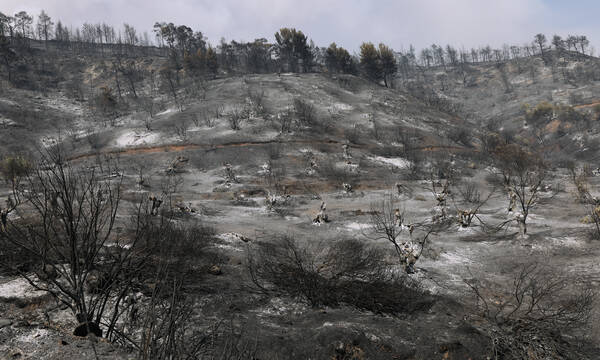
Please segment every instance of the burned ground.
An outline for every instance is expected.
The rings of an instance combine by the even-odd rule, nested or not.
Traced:
[[[212,230],[210,240],[185,276],[181,291],[192,304],[189,318],[195,329],[214,336],[211,349],[225,358],[446,359],[484,358],[494,350],[509,321],[500,324],[489,320],[474,287],[484,300],[501,302],[509,296],[517,269],[524,264],[543,263],[564,279],[562,291],[575,293],[582,287],[596,292],[600,286],[599,247],[591,225],[581,221],[590,211],[575,198],[576,188],[563,162],[565,157],[592,164],[598,154],[580,149],[593,146],[599,127],[578,128],[575,119],[549,119],[543,147],[550,169],[537,203],[529,214],[527,236],[521,236],[513,213],[507,212],[509,202],[494,155],[481,140],[483,135],[505,136],[507,130],[522,144],[531,144],[536,135],[521,105],[546,101],[568,103],[572,92],[585,94],[576,111],[591,111],[597,82],[578,86],[553,83],[552,69],[538,63],[539,73],[533,80],[509,64],[510,89],[504,89],[499,67],[484,65],[473,67],[474,86],[467,87],[457,82],[460,76],[449,70],[450,86],[441,94],[463,108],[457,112],[432,106],[406,84],[390,90],[351,75],[301,74],[262,74],[220,77],[204,81],[200,89],[183,88],[179,104],[164,94],[153,94],[150,84],[143,83],[139,91],[154,96],[156,110],[150,115],[130,97],[110,116],[91,104],[97,92],[87,94],[88,101],[77,100],[64,91],[69,77],[43,95],[39,91],[3,88],[0,103],[0,149],[6,158],[19,154],[35,161],[41,152],[59,143],[69,165],[76,169],[115,167],[114,176],[122,179],[122,202],[115,229],[126,234],[130,208],[152,194],[162,199],[161,215],[180,226],[201,225]],[[70,312],[45,293],[33,291],[21,278],[6,270],[0,281],[0,353],[3,357],[76,358],[97,352],[99,358],[129,358],[133,348],[100,340],[94,343],[70,335],[77,323]],[[338,279],[326,270],[333,260],[320,262],[324,253],[343,241],[355,241],[378,253],[376,264],[390,274],[418,284],[418,291],[401,282],[392,292],[390,278],[378,278],[384,286],[345,274]],[[417,243],[427,235],[413,274],[407,275],[390,241],[374,235],[372,214],[381,210],[379,203],[391,196],[404,218],[397,241]],[[571,328],[558,335],[562,348],[545,349],[546,343],[528,342],[531,353],[556,358],[592,358],[600,337],[595,320],[590,327]],[[284,237],[294,239],[294,252],[303,252],[301,274],[292,266],[280,268],[276,278],[272,267],[287,265],[273,256],[257,280],[252,255],[277,244]],[[97,89],[112,84],[103,60],[85,59],[76,62],[87,86]],[[446,179],[451,179],[443,224],[428,232],[433,218],[439,217],[439,195]],[[457,210],[477,209],[477,217],[469,228],[457,224]],[[313,223],[323,201],[326,205],[327,221]],[[10,196],[10,178],[0,186],[2,202]],[[600,179],[589,177],[591,194],[596,193]],[[461,194],[467,182],[480,197]],[[561,137],[551,137],[558,129],[551,121],[564,123]],[[148,58],[143,66],[156,67],[161,59]],[[153,292],[140,286],[138,295],[144,299]],[[596,303],[588,314],[593,321],[599,316]],[[489,119],[498,123],[494,128],[483,126]],[[413,306],[389,310],[406,301]],[[552,151],[562,136],[564,144]]]

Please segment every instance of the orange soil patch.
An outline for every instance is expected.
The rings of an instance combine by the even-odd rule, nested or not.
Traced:
[[[556,132],[558,129],[561,123],[557,118],[546,125],[545,129],[549,132]]]
[[[261,146],[278,143],[285,144],[340,144],[340,142],[335,140],[290,140],[288,141],[268,141],[238,142],[228,143],[213,145],[215,144],[195,144],[173,145],[162,145],[146,147],[140,147],[121,149],[114,149],[100,152],[100,154],[109,155],[131,155],[146,154],[164,152],[179,152],[189,150],[203,149],[209,151],[232,147],[242,147]],[[87,153],[85,154],[81,154],[68,158],[69,161],[79,160],[97,156],[99,153]]]
[[[595,106],[596,105],[600,105],[600,101],[596,101],[588,104],[585,104],[574,106],[575,109],[581,109]]]

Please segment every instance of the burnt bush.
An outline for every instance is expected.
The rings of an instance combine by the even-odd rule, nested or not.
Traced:
[[[31,253],[26,249],[6,241],[0,241],[1,246],[0,251],[0,275],[17,275],[23,272],[29,272],[43,268],[42,267],[42,262],[36,257],[31,255]]]
[[[513,276],[512,284],[504,288],[489,284],[482,280],[465,281],[478,300],[479,315],[485,322],[485,329],[491,340],[490,356],[494,359],[576,359],[587,358],[578,350],[582,350],[575,339],[578,331],[582,331],[588,323],[594,304],[596,296],[592,290],[565,275],[561,275],[549,265],[542,265],[538,261],[516,266]]]
[[[347,168],[343,166],[338,165],[335,161],[331,160],[327,160],[319,164],[318,171],[320,175],[329,180],[335,183],[347,183],[353,186],[357,184],[359,180],[358,174],[352,172]]]
[[[265,90],[255,91],[248,90],[248,97],[252,105],[252,110],[256,116],[263,116],[269,113],[266,107],[266,101]]]
[[[293,107],[296,117],[299,128],[301,126],[305,126],[309,127],[315,124],[317,119],[315,107],[309,102],[301,99],[297,98],[293,100]]]
[[[397,274],[389,270],[382,260],[383,256],[382,252],[366,245],[358,240],[343,240],[334,242],[328,246],[317,249],[307,245],[301,245],[291,236],[282,236],[269,243],[260,243],[248,252],[248,266],[254,284],[266,293],[282,294],[303,299],[313,306],[339,306],[343,304],[378,313],[394,314],[409,313],[427,309],[434,303],[434,298],[423,288],[419,282],[404,275]]]
[[[242,106],[234,106],[229,112],[227,115],[227,119],[229,126],[232,130],[236,131],[241,129],[241,124],[246,117],[247,117]]]
[[[454,115],[460,114],[463,110],[463,105],[450,100],[446,97],[437,93],[436,91],[431,88],[427,87],[421,82],[411,82],[406,85],[406,91],[413,97],[422,101],[427,105],[432,107],[439,111]]]
[[[448,137],[453,141],[456,143],[461,144],[467,147],[472,147],[471,138],[472,140],[472,135],[470,131],[466,128],[464,127],[457,127],[455,128],[454,128],[448,132]]]
[[[14,182],[17,178],[21,178],[25,176],[32,168],[32,163],[27,158],[20,156],[8,156],[0,160],[0,176],[7,182]]]
[[[215,262],[216,255],[209,252],[208,248],[214,240],[214,229],[199,224],[186,226],[178,225],[162,219],[146,223],[144,231],[136,236],[140,237],[139,245],[140,251],[144,251],[150,258],[146,265],[145,273],[152,277],[160,269],[173,276],[195,274],[199,267],[208,266]]]
[[[362,136],[361,131],[361,127],[355,124],[352,128],[344,130],[344,134],[345,136],[348,141],[353,144],[360,144],[361,138]]]
[[[466,202],[471,203],[479,203],[481,199],[481,194],[477,187],[477,183],[476,183],[472,181],[467,181],[462,185],[464,186],[459,187],[459,191],[462,197]]]

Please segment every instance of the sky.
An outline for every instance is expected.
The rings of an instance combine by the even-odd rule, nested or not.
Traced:
[[[125,22],[136,27],[139,32],[147,31],[151,34],[153,24],[158,21],[172,22],[178,25],[183,24],[203,33],[214,45],[223,37],[228,40],[249,41],[263,37],[273,42],[275,32],[282,27],[294,27],[301,30],[319,46],[328,46],[332,41],[355,53],[363,41],[382,42],[397,50],[407,49],[411,43],[418,49],[433,44],[450,44],[468,49],[482,45],[522,44],[531,41],[535,34],[542,32],[550,39],[552,35],[585,34],[593,47],[600,44],[600,26],[595,18],[600,11],[600,1],[594,0],[160,0],[1,0],[0,12],[10,15],[22,10],[37,16],[43,8],[52,18],[74,26],[86,23],[106,22],[120,28]]]

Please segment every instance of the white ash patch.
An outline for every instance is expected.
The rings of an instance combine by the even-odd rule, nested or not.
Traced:
[[[333,105],[333,109],[339,111],[349,111],[353,110],[353,107],[351,105],[343,103],[336,103],[334,104]]]
[[[104,245],[107,247],[114,247],[122,249],[130,249],[132,245],[131,244],[117,243],[111,243]]]
[[[260,166],[260,170],[258,172],[259,175],[267,175],[271,173],[271,167],[269,163],[264,163],[264,164]]]
[[[19,104],[11,100],[3,98],[0,98],[0,104],[2,104],[7,106],[22,107]]]
[[[124,133],[117,138],[116,142],[119,147],[123,147],[140,145],[147,144],[153,144],[157,142],[160,138],[159,134],[155,133],[145,132],[147,131],[141,132],[130,131]]]
[[[537,214],[534,214],[530,213],[527,218],[527,223],[535,223],[539,224],[540,223],[544,224],[548,221],[542,216]]]
[[[511,84],[515,85],[528,83],[530,80],[530,79],[529,75],[520,75],[516,76],[512,79],[510,81]]]
[[[347,328],[345,329],[351,328],[355,325],[351,323],[343,321],[338,321],[340,322],[324,322],[323,325],[320,326],[320,328],[328,327],[332,327]]]
[[[581,248],[585,245],[585,241],[572,237],[566,236],[568,237],[552,238],[546,238],[542,243],[532,245],[532,249],[547,249],[548,247],[553,248],[565,248],[576,249]]]
[[[17,298],[26,299],[31,299],[39,297],[46,295],[44,291],[37,290],[30,285],[24,278],[18,278],[13,280],[0,284],[0,299],[5,300],[9,300]]]
[[[447,264],[455,264],[462,265],[473,264],[474,262],[469,258],[463,254],[461,254],[454,252],[444,252],[440,257],[444,259]]]
[[[43,147],[47,148],[53,146],[57,145],[59,142],[57,138],[49,136],[45,136],[40,138],[40,141]]]
[[[17,125],[17,123],[11,119],[0,116],[0,126],[4,126],[4,127]]]
[[[234,251],[239,252],[243,251],[243,250],[231,245],[223,244],[214,244],[212,247],[224,250]]]
[[[262,313],[267,315],[280,316],[288,314],[297,315],[301,315],[306,311],[307,307],[300,303],[292,301],[287,301],[281,298],[273,298],[266,306]]]
[[[207,126],[199,126],[193,125],[195,126],[188,127],[187,130],[189,132],[195,132],[204,130],[208,128]]]
[[[475,233],[476,231],[473,226],[465,227],[459,225],[457,231],[464,233]]]
[[[231,233],[223,233],[216,236],[219,239],[225,242],[230,243],[238,244],[244,242],[244,243],[249,241],[249,239],[241,234],[237,233],[229,232]]]
[[[352,222],[350,223],[345,225],[345,228],[350,231],[361,230],[370,228],[371,226],[370,224],[362,223]]]
[[[156,114],[158,116],[169,114],[174,112],[178,111],[178,109],[174,107],[170,107],[172,108],[167,108],[167,109]]]
[[[304,148],[303,148],[299,150],[300,153],[305,154],[312,153],[314,155],[319,155],[323,154],[322,152],[316,149]]]
[[[377,156],[373,157],[369,157],[370,160],[394,166],[395,167],[402,169],[407,168],[411,165],[410,161],[403,158],[387,158],[380,156]]]
[[[41,338],[45,338],[50,336],[50,331],[46,329],[36,329],[32,331],[25,334],[23,334],[15,338],[15,341],[19,343],[30,343],[39,342]]]
[[[42,103],[47,106],[54,109],[73,114],[81,117],[84,113],[83,107],[80,104],[72,102],[72,101],[66,98],[49,98],[43,100]]]
[[[407,240],[405,241],[399,241],[399,242],[402,247],[404,252],[407,253],[411,253],[417,255],[421,252],[421,246],[419,243],[411,241],[412,240]],[[394,269],[395,272],[400,272],[404,271],[402,267],[399,266]]]

